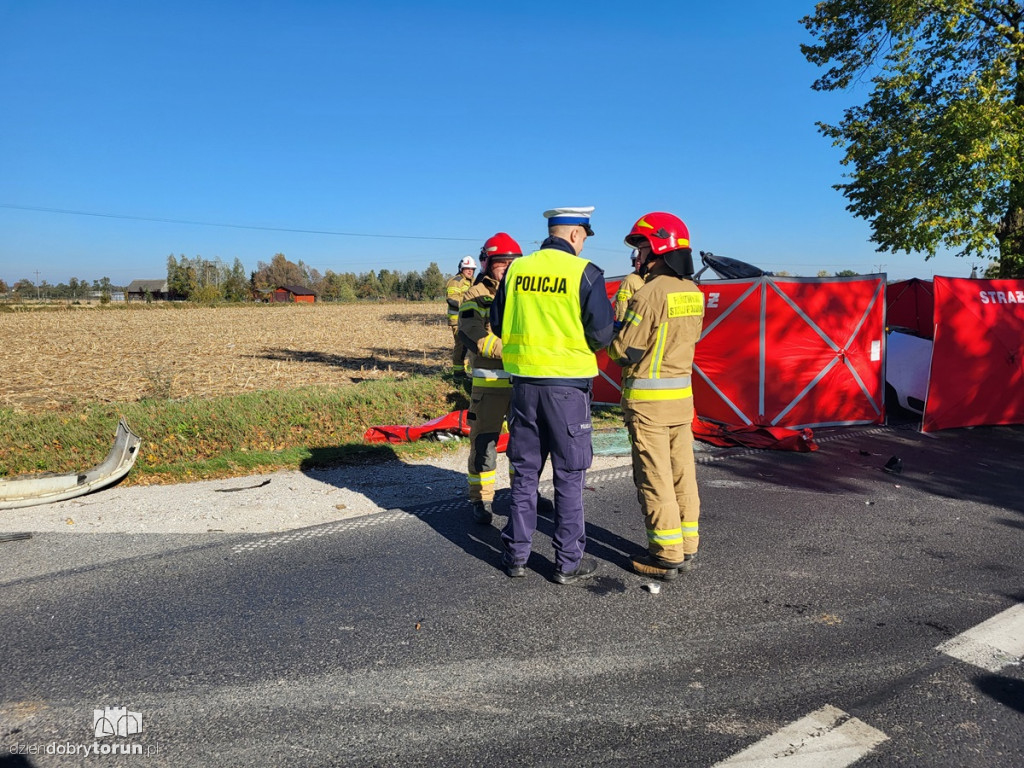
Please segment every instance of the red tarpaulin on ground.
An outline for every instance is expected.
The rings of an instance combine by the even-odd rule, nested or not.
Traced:
[[[694,438],[720,446],[744,446],[753,448],[807,452],[818,451],[818,445],[814,442],[812,430],[805,428],[800,430],[777,427],[739,426],[722,425],[696,416],[692,426]]]
[[[796,430],[748,426],[744,427],[726,426],[698,418],[693,422],[693,433],[696,438],[719,446],[743,446],[757,448],[806,452],[818,450],[811,429]],[[399,443],[415,441],[430,433],[441,432],[463,435],[469,434],[466,409],[444,415],[419,426],[401,425],[371,426],[364,434],[364,441],[370,443]],[[497,451],[504,452],[507,446],[509,435],[502,432],[497,442]]]
[[[935,310],[935,331],[928,391],[921,431],[968,426],[1024,423],[1024,280],[984,280],[935,276],[934,282]]]
[[[694,377],[695,408],[702,417],[729,425],[797,428],[877,423],[883,422],[884,275],[870,275],[845,278],[797,278],[765,277],[743,280],[706,281],[700,285],[706,301],[704,331],[696,350]],[[600,375],[595,381],[595,402],[618,403],[622,369],[599,354]]]
[[[415,441],[428,434],[441,432],[464,436],[468,436],[470,432],[467,416],[467,410],[460,410],[443,415],[418,426],[406,425],[394,425],[372,426],[365,431],[363,438],[366,443],[391,443],[395,444]],[[502,452],[506,449],[508,438],[508,433],[501,433],[497,442],[497,451]]]
[[[891,283],[886,288],[886,324],[890,327],[896,326],[913,329],[923,338],[933,339],[934,327],[934,297],[932,281],[915,278]]]

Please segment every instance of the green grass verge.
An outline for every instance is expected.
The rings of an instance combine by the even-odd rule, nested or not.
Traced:
[[[465,443],[445,443],[429,440],[394,445],[364,444],[362,435],[369,426],[392,424],[420,424],[443,414],[468,407],[467,387],[446,377],[424,376],[393,380],[380,380],[344,387],[311,387],[285,391],[268,391],[211,399],[180,400],[154,399],[132,403],[91,405],[76,409],[34,414],[0,408],[0,478],[42,473],[63,473],[87,470],[100,463],[110,449],[119,418],[123,417],[142,440],[138,460],[124,482],[128,484],[168,483],[235,476],[274,469],[373,463],[397,457],[424,458],[454,449]],[[623,425],[618,407],[594,407],[594,428],[618,427]]]
[[[346,387],[312,387],[286,391],[255,392],[229,397],[177,401],[157,399],[133,403],[92,405],[72,410],[34,414],[0,408],[0,433],[5,437],[0,449],[0,478],[47,472],[61,473],[86,470],[100,463],[109,451],[120,416],[142,438],[139,457],[125,482],[139,484],[185,481],[246,474],[257,471],[349,463],[370,463],[398,456],[416,458],[450,450],[450,446],[433,441],[394,445],[366,445],[361,438],[369,426],[387,424],[418,424],[469,404],[464,390],[442,377],[412,377],[400,380],[379,380]]]

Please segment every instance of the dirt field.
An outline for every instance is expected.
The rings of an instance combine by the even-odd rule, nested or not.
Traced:
[[[254,390],[285,389],[311,384],[343,384],[389,376],[439,372],[449,365],[451,341],[442,302],[428,303],[207,306],[136,305],[129,307],[0,313],[0,406],[38,412],[91,402],[125,402],[150,397],[184,398],[224,395]]]

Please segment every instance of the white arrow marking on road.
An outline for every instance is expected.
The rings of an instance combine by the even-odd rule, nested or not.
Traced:
[[[714,768],[733,766],[745,768],[842,768],[855,762],[888,738],[885,734],[832,705],[827,705],[796,721],[722,762],[715,764]]]
[[[937,649],[951,656],[994,673],[1009,664],[1019,661],[1024,654],[1024,604],[1018,604],[953,638],[939,645]]]

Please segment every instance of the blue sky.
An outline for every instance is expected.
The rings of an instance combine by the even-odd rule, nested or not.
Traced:
[[[652,209],[674,212],[688,224],[694,248],[805,276],[824,270],[886,271],[891,278],[969,275],[971,261],[875,252],[867,222],[852,217],[833,185],[841,180],[840,152],[816,131],[815,120],[833,121],[864,93],[819,94],[809,88],[817,72],[798,51],[807,34],[798,21],[814,3],[783,0],[767,3],[596,2],[560,6],[528,0],[349,3],[342,0],[271,2],[93,2],[0,0],[0,278],[37,280],[162,278],[169,254],[241,260],[248,272],[278,252],[321,271],[422,270],[433,260],[447,273],[497,231],[507,231],[528,250],[545,236],[544,209],[567,205],[596,205],[585,254],[612,276],[628,271],[628,250],[621,241],[635,220]]]

